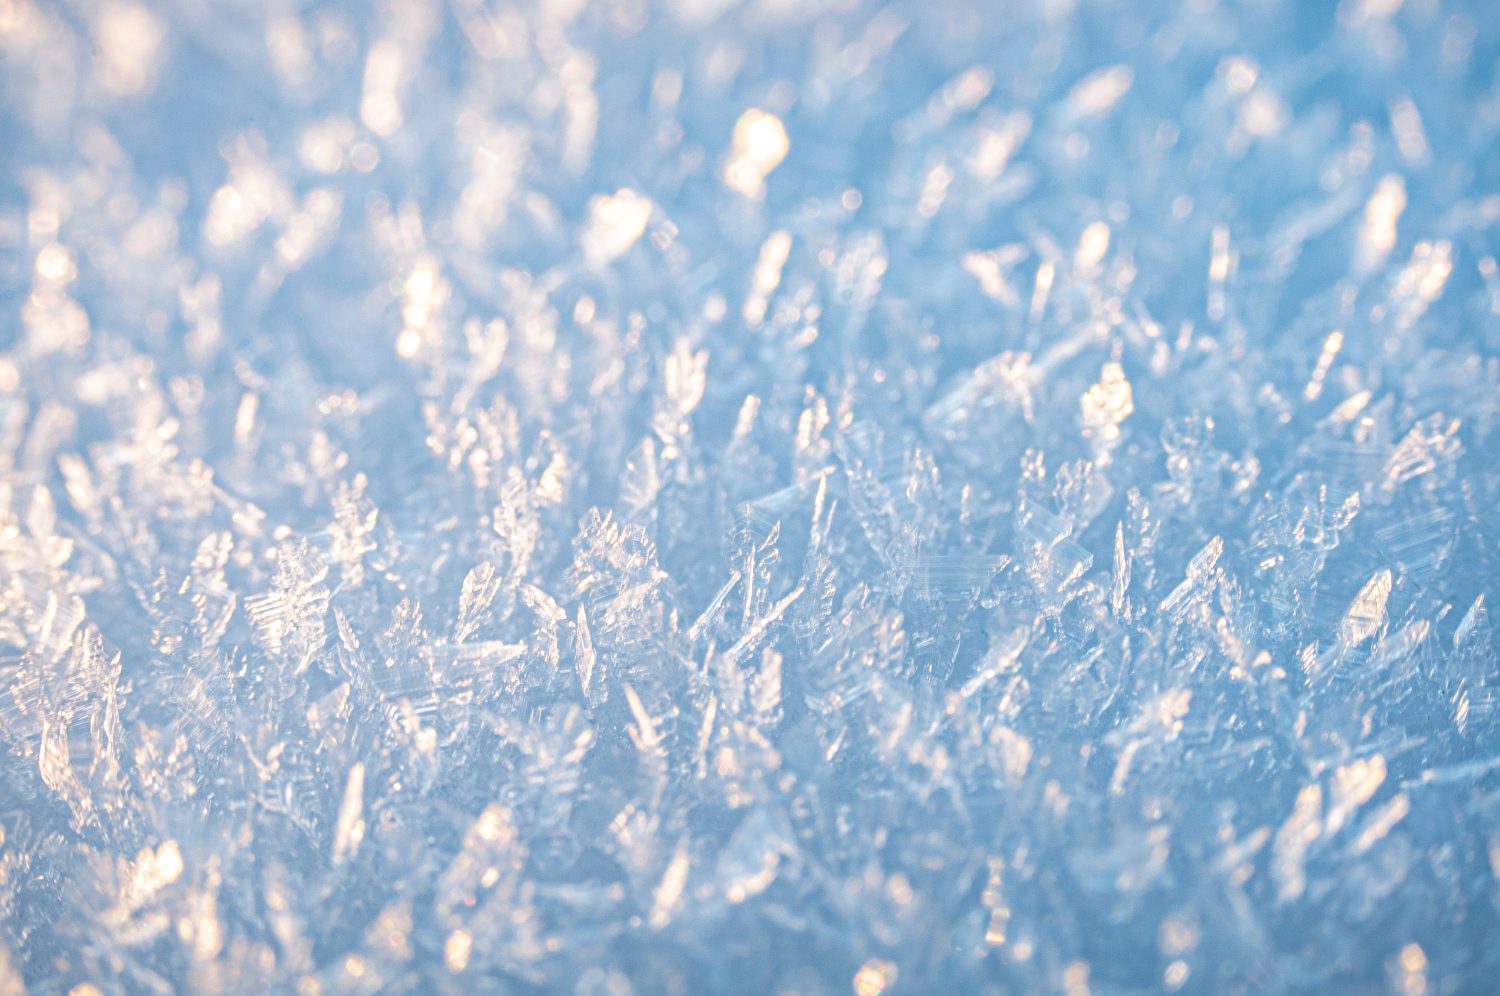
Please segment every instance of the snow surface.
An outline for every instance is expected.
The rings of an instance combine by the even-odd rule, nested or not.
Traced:
[[[755,0],[384,0],[0,0],[0,993],[344,992],[1481,992],[1500,978],[1500,649],[1486,608],[1500,579],[1500,26],[1489,1]]]

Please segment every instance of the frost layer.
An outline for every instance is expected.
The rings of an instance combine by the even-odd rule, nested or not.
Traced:
[[[489,2],[346,4],[0,1],[0,992],[772,992],[1481,991],[1500,973],[1500,655],[1487,607],[1500,576],[1500,21],[1475,2],[1005,3]]]

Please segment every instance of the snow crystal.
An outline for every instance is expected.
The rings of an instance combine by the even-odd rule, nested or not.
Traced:
[[[1500,644],[1489,613],[1500,571],[1500,21],[1481,0],[1201,0],[1195,3],[703,0],[384,0],[379,5],[0,1],[0,993],[233,992],[1480,992],[1500,971]]]

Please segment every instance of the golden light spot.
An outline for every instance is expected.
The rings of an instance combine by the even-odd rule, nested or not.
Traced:
[[[1067,965],[1063,972],[1064,991],[1067,996],[1089,996],[1090,991],[1089,980],[1089,966],[1084,960],[1075,960]]]
[[[1099,382],[1089,388],[1080,399],[1080,411],[1085,436],[1097,438],[1107,445],[1116,441],[1120,435],[1120,426],[1134,411],[1132,389],[1119,363],[1109,362],[1104,364]]]
[[[1134,71],[1129,67],[1122,64],[1098,70],[1086,76],[1075,85],[1066,98],[1066,102],[1070,110],[1079,117],[1093,117],[1104,114],[1113,109],[1131,88],[1134,81]]]
[[[727,186],[747,197],[760,198],[764,193],[764,182],[767,175],[779,165],[788,153],[790,144],[784,124],[775,114],[759,109],[749,109],[739,118],[733,132],[731,156],[724,170],[723,179]]]
[[[898,976],[898,969],[894,963],[879,959],[872,959],[865,962],[856,973],[853,980],[853,986],[856,996],[879,996],[895,983]]]
[[[582,238],[584,253],[593,264],[599,265],[611,262],[629,250],[643,235],[654,209],[650,199],[629,188],[621,188],[612,195],[595,195],[589,202],[589,222]]]
[[[394,40],[387,38],[377,42],[371,47],[366,64],[360,107],[360,119],[372,132],[384,138],[394,134],[405,121],[397,90],[403,85],[407,71],[404,54],[401,48]]]
[[[161,65],[160,53],[165,37],[165,31],[158,17],[142,6],[125,2],[116,2],[105,5],[94,26],[95,68],[99,79],[106,90],[118,96],[129,97],[144,93],[154,85]]]
[[[76,278],[77,270],[72,252],[67,247],[52,242],[39,251],[35,263],[35,271],[38,278],[51,284],[65,284]]]
[[[445,962],[449,970],[456,973],[464,971],[468,966],[472,952],[472,935],[465,929],[457,929],[447,938],[444,949]]]
[[[1109,248],[1111,237],[1109,225],[1103,221],[1094,221],[1084,230],[1075,251],[1074,264],[1077,269],[1092,269],[1102,262]]]

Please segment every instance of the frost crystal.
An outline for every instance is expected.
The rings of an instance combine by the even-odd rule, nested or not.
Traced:
[[[0,0],[0,994],[182,992],[963,993],[1488,992],[1500,965],[1500,639],[1491,618],[1500,566],[1500,18],[1481,0],[864,2],[386,0],[382,4]]]

